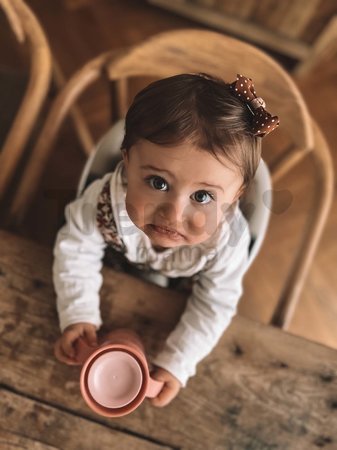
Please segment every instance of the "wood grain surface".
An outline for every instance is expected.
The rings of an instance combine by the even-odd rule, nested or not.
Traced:
[[[91,412],[82,400],[79,389],[79,367],[68,367],[57,362],[53,357],[52,346],[59,333],[51,277],[51,250],[5,232],[0,232],[2,247],[0,258],[0,288],[1,308],[0,331],[0,383],[2,391],[0,397],[0,429],[7,432],[0,437],[8,448],[20,447],[24,448],[101,449],[107,448],[152,449],[166,448],[199,450],[256,450],[337,448],[337,351],[268,326],[237,316],[214,350],[198,367],[198,372],[170,405],[161,409],[154,408],[146,401],[131,415],[116,419],[106,419]],[[176,292],[160,288],[120,272],[104,269],[104,285],[102,289],[102,309],[106,330],[119,325],[133,327],[141,334],[149,354],[155,353],[178,319],[184,307],[185,298]]]
[[[54,55],[66,79],[90,59],[107,50],[129,47],[159,32],[182,28],[195,28],[197,23],[137,0],[68,0],[49,2],[42,0],[27,0],[45,30]],[[273,312],[296,246],[297,238],[301,235],[310,204],[314,171],[308,158],[275,186],[273,207],[270,226],[261,251],[245,278],[244,293],[239,306],[239,312],[249,318],[268,323]],[[64,127],[55,151],[45,169],[44,177],[26,221],[19,230],[21,234],[51,247],[64,215],[64,206],[74,198],[79,177],[85,162],[85,156],[72,125],[68,123]],[[334,202],[320,245],[289,330],[295,334],[337,348],[336,325],[337,321],[336,282],[337,247],[335,238],[337,223],[337,195]],[[336,116],[336,102],[330,100],[337,95],[337,58],[320,52],[320,62],[296,80],[314,118],[320,125],[330,145],[335,173],[337,173],[337,153],[333,150],[337,139]],[[95,139],[99,139],[106,130],[110,121],[110,106],[106,99],[106,86],[97,85],[79,103]],[[17,45],[15,39],[10,40],[6,21],[0,17],[0,48],[3,66],[7,65],[21,73],[26,66],[17,53]],[[275,147],[282,149],[283,144],[280,133],[275,133],[275,141],[272,134],[264,143],[264,157],[267,162],[275,157]],[[274,55],[279,62],[289,69],[294,66],[288,59]],[[316,13],[316,18],[326,15],[329,1]],[[132,82],[132,96],[145,85]],[[75,6],[71,9],[64,6],[71,3]],[[245,11],[245,6],[240,5],[240,13]]]
[[[6,420],[6,431],[0,430],[0,448],[4,450],[17,448],[38,450],[59,449],[92,449],[109,450],[114,448],[122,450],[168,450],[172,447],[150,442],[145,438],[130,435],[122,431],[114,430],[105,426],[56,408],[33,399],[14,393],[2,388],[0,398],[0,411],[2,422]]]

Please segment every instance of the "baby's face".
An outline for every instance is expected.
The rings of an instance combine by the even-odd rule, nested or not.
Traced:
[[[133,223],[149,237],[153,246],[157,248],[165,248],[199,244],[209,239],[215,232],[225,211],[239,196],[243,180],[237,169],[226,160],[218,161],[209,153],[186,143],[172,147],[166,147],[154,144],[146,140],[140,140],[124,155],[124,159],[128,181],[126,200],[126,206],[128,214]]]

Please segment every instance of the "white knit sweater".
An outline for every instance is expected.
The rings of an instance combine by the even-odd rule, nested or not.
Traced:
[[[190,376],[195,374],[197,365],[214,347],[235,314],[238,302],[242,292],[242,279],[247,267],[248,249],[250,238],[248,226],[237,204],[227,211],[216,234],[211,237],[206,243],[169,249],[161,252],[156,252],[147,236],[132,223],[126,211],[125,204],[126,187],[122,181],[123,164],[119,164],[114,172],[91,184],[82,196],[66,207],[66,223],[59,232],[55,243],[53,273],[55,287],[57,295],[57,306],[62,332],[68,325],[80,322],[89,322],[99,328],[102,323],[99,305],[99,292],[102,282],[101,267],[106,244],[96,222],[97,200],[106,182],[110,182],[112,207],[118,234],[124,244],[126,258],[132,263],[142,263],[168,277],[188,277],[198,274],[184,312],[179,322],[168,338],[162,351],[153,359],[153,363],[164,368],[177,377],[184,387]]]

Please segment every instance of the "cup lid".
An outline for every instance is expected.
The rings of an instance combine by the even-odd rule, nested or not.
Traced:
[[[143,377],[141,367],[135,358],[127,352],[116,350],[112,350],[97,357],[89,369],[87,376],[87,384],[90,394],[97,403],[108,408],[120,408],[127,405],[135,399],[141,389]]]

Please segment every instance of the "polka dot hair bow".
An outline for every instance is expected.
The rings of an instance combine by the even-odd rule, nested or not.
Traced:
[[[251,113],[253,114],[252,131],[255,136],[263,137],[279,126],[279,120],[277,116],[271,116],[271,114],[266,111],[265,106],[266,106],[264,101],[261,97],[257,97],[252,79],[243,76],[238,74],[236,81],[230,84],[230,87],[236,97],[246,104]]]

